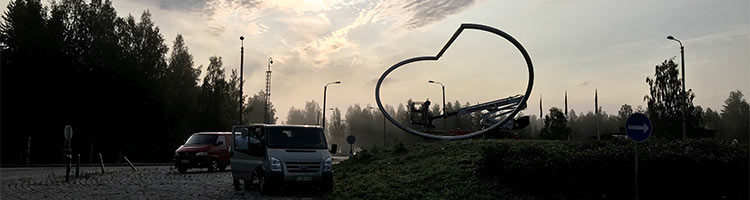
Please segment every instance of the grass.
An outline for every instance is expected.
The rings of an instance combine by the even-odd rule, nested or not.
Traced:
[[[350,159],[335,165],[335,181],[334,192],[322,197],[329,199],[603,199],[633,199],[633,143],[629,141],[580,141],[492,140],[472,139],[457,141],[429,141],[406,147],[401,144],[362,152]],[[709,191],[698,192],[699,197],[712,198],[747,198],[748,162],[748,145],[734,145],[716,140],[665,141],[656,139],[639,145],[639,166],[644,174],[642,192],[647,197],[670,198],[671,190],[680,191],[684,186],[703,187]],[[683,195],[693,194],[682,191]]]
[[[482,147],[492,142],[477,140],[468,141],[434,141],[421,143],[408,147],[397,145],[382,149],[377,149],[362,152],[351,159],[342,162],[335,166],[335,183],[334,192],[325,198],[338,199],[493,199],[507,197],[501,187],[493,179],[482,178],[477,162],[482,158]]]

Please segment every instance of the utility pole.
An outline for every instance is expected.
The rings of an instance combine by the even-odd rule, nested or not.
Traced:
[[[243,78],[243,72],[244,66],[243,68],[244,58],[244,37],[240,35],[241,45],[241,53],[240,72],[240,87],[239,106],[239,120],[238,124],[242,124],[243,104],[244,99],[243,98],[243,87],[244,83]]]
[[[567,93],[567,89],[565,92],[565,115],[568,116],[568,102]]]
[[[568,114],[568,103],[567,94],[567,90],[565,90],[565,113],[566,121],[567,119],[569,123],[570,121]],[[572,138],[572,133],[568,135],[568,140],[571,140]]]
[[[445,101],[445,86],[440,82],[432,80],[428,80],[428,83],[437,84],[438,84],[441,86],[442,90],[442,106],[443,114],[442,112],[443,118],[443,132],[447,131],[447,113],[445,105],[446,105]]]
[[[598,89],[595,89],[595,110],[596,118],[597,132],[597,140],[600,140],[600,128],[599,124],[600,118],[599,114],[598,97]]]
[[[670,35],[671,36],[667,36],[667,39],[677,41],[680,45],[681,60],[682,70],[682,122],[682,126],[683,140],[687,139],[686,138],[686,107],[688,102],[687,95],[685,87],[686,87],[685,82],[685,72],[684,51],[684,47],[680,40],[677,39]]]
[[[540,108],[540,118],[542,122],[542,127],[543,125],[544,118],[543,114],[542,101],[542,96],[540,93],[540,99],[539,103],[540,105],[539,110]]]
[[[326,115],[325,114],[326,108],[325,110],[326,104],[327,86],[333,84],[339,84],[342,82],[340,81],[336,81],[334,82],[330,82],[326,84],[325,84],[324,88],[323,105],[324,110],[323,108],[322,124],[321,124],[323,129],[325,130],[325,124],[326,126],[325,119]]]

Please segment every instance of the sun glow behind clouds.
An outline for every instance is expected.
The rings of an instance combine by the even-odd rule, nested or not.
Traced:
[[[640,3],[531,1],[525,2],[428,0],[424,1],[392,0],[367,1],[315,0],[266,1],[256,0],[119,0],[113,2],[120,16],[131,13],[135,16],[148,9],[167,40],[171,41],[176,34],[183,33],[197,64],[207,66],[209,56],[222,56],[226,69],[239,69],[239,35],[245,36],[245,94],[257,93],[263,86],[268,57],[273,57],[273,102],[282,121],[290,106],[301,107],[312,98],[321,103],[321,87],[326,81],[339,80],[345,82],[328,91],[328,106],[343,109],[354,103],[372,103],[373,82],[388,66],[408,57],[434,54],[460,23],[467,22],[486,24],[508,32],[522,42],[532,56],[537,77],[533,95],[544,94],[545,106],[561,106],[563,90],[568,90],[570,107],[580,112],[592,110],[593,89],[599,89],[599,102],[608,113],[615,113],[621,104],[643,105],[642,96],[648,92],[644,77],[653,75],[653,66],[675,55],[679,60],[679,48],[664,38],[668,33],[677,36],[686,44],[688,88],[697,92],[696,104],[717,109],[731,89],[748,90],[747,54],[748,28],[747,2],[727,2],[731,6],[722,6],[709,2],[676,3],[664,1],[645,1]],[[439,95],[440,89],[426,83],[426,79],[434,79],[449,83],[448,99],[474,102],[496,98],[482,94],[497,94],[496,90],[505,90],[508,82],[496,83],[503,87],[476,86],[471,83],[492,83],[496,80],[511,81],[497,78],[480,79],[479,75],[464,78],[460,67],[429,70],[412,79],[419,79],[414,86],[429,91],[422,95],[413,93],[393,97],[392,104],[411,98],[422,99],[429,95]],[[462,52],[459,44],[448,53],[479,57],[482,52],[489,51],[488,41],[468,46],[481,53]],[[675,10],[689,10],[701,12],[665,12],[658,10],[664,4],[676,5]],[[393,87],[404,87],[406,78],[386,82]],[[704,20],[693,20],[687,26],[685,17]],[[481,92],[479,89],[494,88],[492,92]],[[604,12],[609,6],[622,8]],[[443,63],[448,63],[452,57],[447,56]],[[535,108],[528,113],[539,113]]]

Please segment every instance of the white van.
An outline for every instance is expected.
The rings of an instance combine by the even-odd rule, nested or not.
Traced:
[[[245,188],[249,189],[251,185],[257,184],[262,194],[286,185],[293,184],[304,184],[318,187],[325,191],[331,191],[333,187],[333,164],[330,152],[337,152],[337,145],[333,144],[329,151],[323,129],[319,126],[285,125],[254,124],[250,125],[233,127],[233,150],[230,156],[233,184],[237,190],[240,185],[240,180],[244,181]]]

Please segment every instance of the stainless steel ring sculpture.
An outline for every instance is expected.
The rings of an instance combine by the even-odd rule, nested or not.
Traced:
[[[385,109],[380,98],[380,91],[381,85],[385,78],[394,70],[402,66],[413,62],[426,61],[437,61],[458,37],[464,29],[474,29],[493,33],[504,38],[513,44],[520,52],[524,58],[528,68],[528,85],[522,100],[519,105],[525,105],[531,93],[534,78],[533,65],[530,56],[520,42],[508,34],[498,29],[489,26],[478,24],[471,24],[465,23],[460,26],[436,56],[426,56],[410,58],[397,63],[386,70],[379,78],[375,90],[375,98],[379,109],[388,120],[395,125],[405,131],[416,135],[429,138],[447,140],[464,139],[480,135],[502,126],[515,117],[526,106],[516,106],[508,116],[488,128],[483,129],[464,135],[459,135],[449,136],[429,134],[405,126],[394,119]]]

